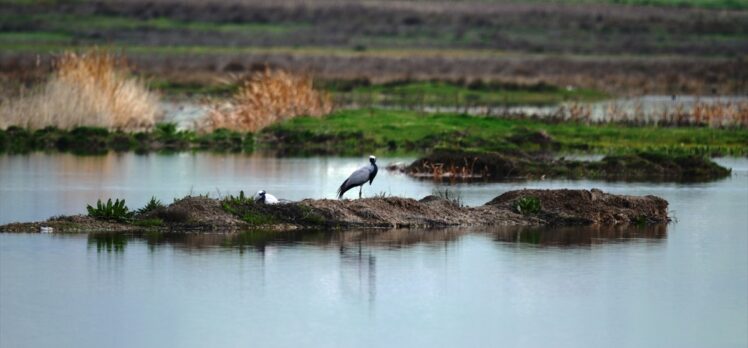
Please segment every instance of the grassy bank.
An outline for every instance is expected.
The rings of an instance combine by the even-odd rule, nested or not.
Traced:
[[[11,127],[5,130],[0,130],[0,153],[20,154],[35,151],[57,151],[88,155],[93,154],[102,154],[110,151],[133,151],[141,153],[157,151],[169,152],[198,150],[237,152],[254,150],[254,139],[253,134],[235,132],[224,129],[219,129],[207,134],[198,134],[192,131],[178,131],[174,124],[159,124],[152,131],[129,133],[118,131],[110,131],[104,128],[92,127],[78,127],[68,130],[64,130],[52,127],[31,131],[17,127]]]
[[[421,114],[410,111],[367,110],[361,109],[340,111],[324,118],[298,118],[271,126],[260,133],[258,145],[285,154],[322,154],[355,155],[367,153],[396,153],[421,154],[436,149],[451,149],[482,152],[522,150],[527,151],[549,150],[565,152],[600,153],[631,153],[643,151],[652,151],[685,154],[726,155],[748,155],[748,129],[720,129],[685,127],[631,127],[617,124],[589,125],[573,122],[552,123],[528,119],[504,119],[475,117],[456,114]]]
[[[565,88],[543,83],[527,84],[521,85],[512,83],[484,82],[480,80],[468,81],[396,81],[380,84],[372,84],[367,80],[349,80],[345,81],[322,81],[319,86],[330,91],[341,105],[355,104],[360,105],[393,105],[412,108],[419,106],[460,106],[469,105],[494,106],[498,105],[503,106],[530,105],[536,106],[553,105],[567,101],[589,102],[602,100],[608,97],[605,93],[591,89]]]
[[[706,155],[748,155],[748,129],[730,129],[699,127],[636,127],[617,124],[589,125],[577,122],[552,122],[530,119],[503,119],[450,114],[423,114],[412,111],[398,111],[371,109],[343,110],[321,118],[301,117],[275,124],[257,133],[244,133],[221,129],[205,134],[188,131],[178,131],[174,124],[161,124],[146,132],[127,133],[92,127],[78,127],[67,131],[51,127],[34,131],[13,127],[0,131],[0,152],[19,153],[34,151],[67,151],[86,154],[95,154],[110,151],[179,151],[200,150],[249,152],[258,149],[275,152],[281,155],[358,155],[371,153],[384,154],[424,154],[439,149],[481,152],[541,152],[620,154],[647,152]]]

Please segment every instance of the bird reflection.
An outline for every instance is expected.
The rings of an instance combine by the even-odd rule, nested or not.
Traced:
[[[355,295],[363,293],[365,290],[365,295],[370,305],[374,303],[376,296],[376,256],[372,254],[371,249],[365,248],[360,240],[356,245],[351,247],[345,243],[341,243],[339,247],[339,253],[341,261],[341,285],[344,292]]]

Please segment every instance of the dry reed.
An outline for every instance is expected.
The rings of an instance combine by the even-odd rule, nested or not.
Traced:
[[[239,83],[239,89],[232,99],[222,104],[214,105],[205,119],[198,124],[198,129],[206,131],[224,128],[239,131],[257,131],[271,124],[298,116],[311,116],[318,117],[330,113],[333,109],[331,99],[326,93],[319,92],[313,88],[312,79],[306,75],[297,75],[281,70],[273,70],[268,68],[248,74]]]
[[[614,123],[636,126],[675,126],[686,127],[690,126],[720,128],[748,128],[748,102],[743,101],[705,102],[697,101],[691,105],[687,106],[679,104],[672,106],[664,106],[652,112],[645,112],[643,106],[640,101],[628,109],[613,102],[606,105],[601,114],[594,114],[591,105],[586,105],[574,103],[559,107],[551,119],[562,121],[570,120],[580,122],[601,124]]]
[[[79,126],[94,126],[112,129],[140,130],[152,127],[161,113],[158,96],[147,89],[142,81],[130,76],[126,63],[112,54],[95,50],[80,54],[67,51],[55,60],[52,74],[45,84],[30,92],[0,102],[0,128],[6,128],[13,125],[34,129],[50,126],[67,129]]]

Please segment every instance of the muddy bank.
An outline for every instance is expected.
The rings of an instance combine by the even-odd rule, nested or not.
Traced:
[[[690,155],[670,155],[655,153],[642,153],[626,155],[609,155],[598,161],[569,160],[562,157],[558,159],[540,155],[529,155],[520,151],[497,153],[480,153],[440,151],[417,160],[405,167],[391,167],[390,170],[400,170],[413,177],[435,179],[497,180],[514,179],[552,178],[590,179],[633,181],[698,182],[715,180],[729,176],[731,171],[702,156]],[[551,141],[547,146],[554,146]]]
[[[274,205],[260,205],[242,197],[228,197],[221,200],[188,196],[169,205],[136,215],[125,222],[103,221],[84,216],[56,217],[44,222],[17,223],[0,226],[0,232],[40,232],[43,227],[52,227],[54,232],[75,232],[155,230],[177,232],[222,232],[261,228],[271,230],[370,228],[426,228],[456,226],[573,226],[596,225],[648,225],[668,222],[667,201],[656,196],[625,196],[608,194],[595,189],[592,190],[521,190],[504,193],[482,206],[466,207],[449,200],[434,196],[428,196],[420,200],[396,197],[370,198],[355,200],[308,200]]]

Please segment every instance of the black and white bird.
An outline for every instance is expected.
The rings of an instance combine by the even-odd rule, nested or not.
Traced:
[[[363,185],[368,181],[370,185],[371,185],[378,171],[378,168],[376,164],[376,156],[370,156],[369,158],[370,164],[362,167],[353,172],[341,185],[338,190],[338,198],[342,198],[345,192],[359,185],[359,198],[361,198]]]
[[[264,190],[261,190],[257,192],[253,198],[255,202],[255,203],[264,204],[275,204],[279,203],[279,201],[276,197],[271,194],[266,193]]]

